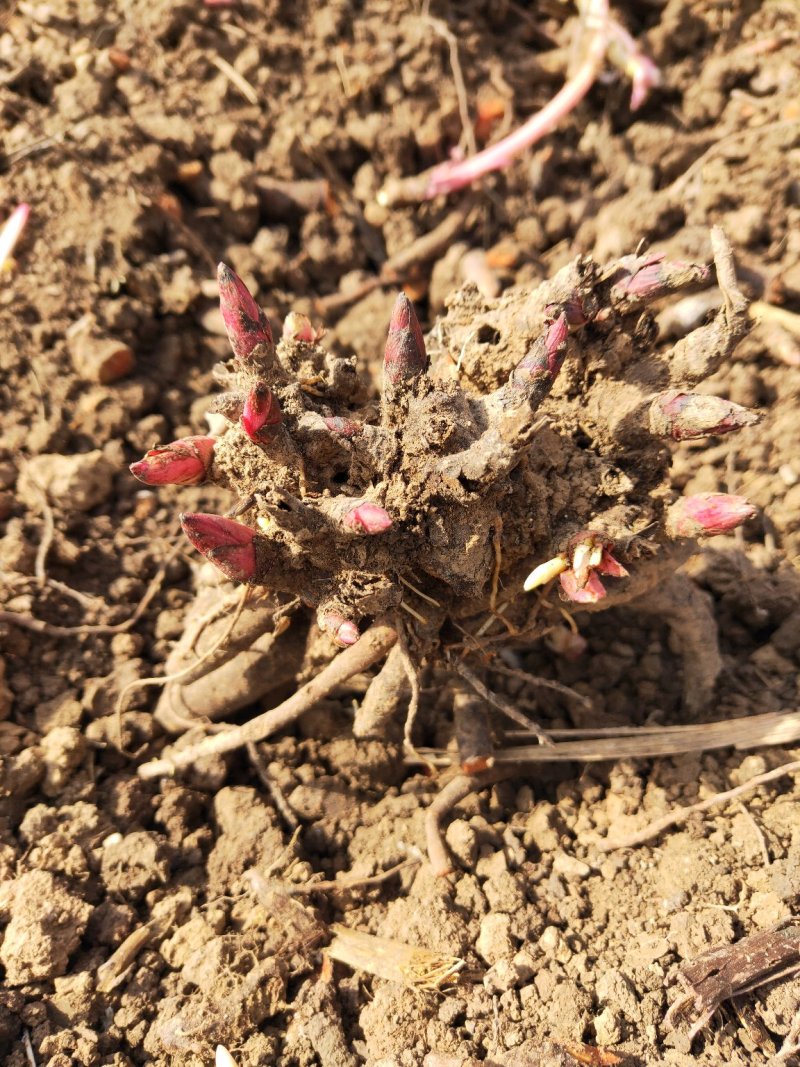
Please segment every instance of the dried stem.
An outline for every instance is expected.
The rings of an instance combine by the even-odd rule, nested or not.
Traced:
[[[343,878],[315,882],[311,881],[299,884],[280,882],[276,890],[289,895],[308,895],[318,892],[330,892],[368,888],[385,882],[401,871],[420,864],[420,859],[409,859],[401,862],[373,876],[361,877],[346,874]]]
[[[160,589],[169,565],[182,551],[182,547],[176,547],[159,568],[132,615],[126,620],[118,624],[86,624],[74,626],[61,626],[43,621],[31,616],[9,611],[0,610],[0,623],[5,623],[35,632],[57,637],[66,637],[96,634],[113,634],[126,632],[136,624]]]
[[[523,765],[527,763],[580,761],[595,762],[657,757],[725,748],[749,749],[764,746],[784,746],[800,739],[800,712],[782,712],[749,716],[738,720],[665,727],[625,727],[588,730],[579,729],[551,731],[551,737],[582,738],[548,745],[531,745],[495,750],[493,757],[496,763]],[[422,750],[420,759],[427,764],[432,762],[438,767],[451,766],[455,761],[449,752],[434,750]]]
[[[591,700],[574,689],[552,679],[530,674],[528,671],[493,663],[488,667],[491,672],[522,680],[528,685],[535,688],[547,688],[581,704],[586,708],[592,708]]]
[[[800,772],[800,760],[796,760],[756,776],[741,785],[726,791],[717,793],[701,802],[679,808],[651,822],[642,829],[624,837],[610,838],[600,843],[599,847],[602,852],[609,852],[619,848],[635,846],[657,837],[664,830],[684,822],[693,814],[702,812],[718,805],[724,804],[762,785],[790,774]],[[769,860],[768,853],[765,858],[768,864]]]
[[[207,756],[221,754],[263,739],[296,721],[302,714],[348,679],[372,666],[384,657],[397,640],[396,630],[386,625],[376,623],[355,643],[335,658],[317,675],[293,695],[275,708],[258,716],[239,727],[205,738],[197,744],[141,766],[138,771],[140,777],[147,779],[173,774]]]
[[[642,736],[626,734],[623,730],[615,737],[591,741],[580,740],[563,742],[550,746],[534,745],[498,750],[494,754],[497,762],[523,763],[528,762],[556,762],[574,760],[593,762],[631,758],[646,758],[712,750],[725,747],[750,748],[769,745],[785,745],[800,738],[800,712],[770,713],[733,720],[662,728],[656,731],[642,731]]]
[[[462,129],[462,137],[470,154],[474,155],[478,151],[469,114],[466,89],[458,51],[458,40],[443,20],[429,16],[423,16],[424,21],[445,40],[448,46],[450,57],[450,62],[457,98]]]
[[[318,313],[322,315],[338,312],[382,286],[395,286],[401,283],[412,267],[437,258],[459,235],[464,228],[473,203],[471,199],[446,215],[438,225],[386,260],[381,267],[380,273],[368,279],[359,287],[350,291],[332,294],[317,301],[316,306]]]
[[[265,760],[254,742],[248,742],[246,747],[249,758],[258,776],[271,798],[276,810],[283,819],[290,830],[297,831],[300,824],[296,815],[289,805],[280,788],[270,773]]]
[[[451,667],[458,674],[485,700],[515,722],[522,726],[536,737],[541,745],[552,746],[553,742],[545,730],[539,726],[517,709],[515,705],[505,698],[489,689],[476,675],[463,664],[457,661],[452,661]]]

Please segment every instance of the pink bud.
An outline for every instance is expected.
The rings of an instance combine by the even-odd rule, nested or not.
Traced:
[[[255,540],[256,532],[249,527],[230,519],[210,514],[197,513],[181,515],[182,528],[194,547],[233,581],[248,582],[252,580],[256,571]]]
[[[741,496],[718,493],[701,493],[679,498],[667,511],[666,528],[669,535],[674,538],[702,537],[729,532],[737,527],[756,514],[756,508]]]
[[[412,303],[402,291],[398,296],[394,306],[384,353],[384,377],[393,385],[416,378],[427,370],[428,360],[422,332]]]
[[[330,417],[323,420],[326,426],[332,434],[348,439],[355,437],[363,433],[363,425],[359,423],[349,419],[341,417]]]
[[[284,322],[282,335],[285,340],[313,344],[318,338],[317,332],[313,327],[309,318],[304,314],[292,311],[287,316]]]
[[[205,480],[208,471],[213,461],[215,438],[208,436],[193,436],[177,440],[162,448],[149,450],[143,459],[130,465],[129,469],[136,478],[148,485],[162,485],[167,484],[180,485],[197,484]]]
[[[615,306],[635,307],[642,303],[653,300],[694,284],[706,281],[710,274],[708,266],[685,263],[680,261],[666,261],[663,251],[640,257],[630,256],[625,258],[611,290],[611,298]]]
[[[632,81],[632,90],[630,104],[631,111],[635,111],[642,105],[649,94],[651,89],[660,85],[662,81],[661,72],[653,61],[643,53],[638,52],[631,59],[628,66],[628,72]]]
[[[534,401],[541,402],[549,391],[562,365],[566,351],[566,343],[569,331],[567,313],[562,311],[554,321],[548,325],[544,333],[537,338],[532,347],[512,371],[511,383],[519,388],[533,390]]]
[[[344,515],[343,524],[353,530],[371,535],[382,533],[389,529],[392,525],[392,520],[390,516],[382,507],[370,502],[364,502],[353,508]]]
[[[544,310],[546,315],[554,320],[563,312],[566,317],[567,324],[571,327],[579,327],[585,325],[592,316],[592,308],[586,306],[589,302],[586,297],[575,292],[563,301],[547,305]]]
[[[614,557],[608,549],[604,548],[600,561],[596,566],[596,570],[601,574],[617,578],[629,577],[629,573],[625,567],[617,560]]]
[[[332,637],[336,644],[342,647],[347,647],[356,643],[360,637],[360,633],[356,624],[337,612],[322,611],[318,612],[318,626]]]
[[[271,327],[266,317],[239,276],[227,265],[220,263],[218,267],[218,281],[220,296],[220,308],[234,355],[244,361],[252,358],[254,352],[260,345],[271,349],[273,344]]]
[[[560,582],[564,596],[575,603],[595,603],[606,596],[606,590],[594,571],[590,572],[585,584],[580,586],[573,570],[567,570],[560,575]]]
[[[678,441],[695,439],[710,435],[721,435],[756,423],[760,420],[760,416],[744,407],[719,397],[676,391],[669,391],[657,396],[650,407],[650,429],[655,436],[669,438]]]
[[[659,86],[662,81],[661,73],[653,61],[641,51],[635,39],[617,22],[609,23],[610,37],[608,44],[608,56],[632,81],[631,111],[635,111],[644,101],[652,88]]]
[[[264,444],[273,440],[279,431],[282,421],[282,414],[278,400],[265,382],[260,381],[250,390],[245,399],[241,417],[241,423],[249,438],[256,443]]]

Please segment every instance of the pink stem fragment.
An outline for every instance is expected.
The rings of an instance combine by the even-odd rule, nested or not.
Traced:
[[[555,129],[562,119],[575,109],[591,88],[602,66],[606,50],[606,38],[604,32],[596,32],[592,39],[583,62],[573,76],[543,108],[505,138],[468,159],[443,163],[430,171],[423,199],[428,199],[460,189],[489,173],[509,166],[520,152],[536,143]]]
[[[643,103],[651,89],[661,83],[661,75],[655,64],[640,49],[636,42],[622,25],[610,17],[607,0],[585,0],[578,4],[582,22],[588,38],[581,64],[556,95],[538,112],[505,138],[468,159],[448,161],[421,174],[408,178],[388,181],[378,195],[378,201],[385,206],[427,199],[452,192],[469,185],[490,172],[508,167],[519,153],[535,144],[552,131],[585,97],[596,80],[607,58],[632,81],[631,109],[636,110]]]

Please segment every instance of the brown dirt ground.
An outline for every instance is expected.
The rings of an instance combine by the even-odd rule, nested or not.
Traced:
[[[631,1064],[764,1064],[781,1042],[800,1003],[800,979],[782,980],[724,1008],[693,1046],[663,1028],[680,961],[797,914],[800,841],[797,786],[787,778],[640,847],[603,855],[596,845],[607,829],[626,830],[791,758],[781,749],[535,771],[467,799],[447,831],[458,873],[437,882],[424,863],[377,887],[312,896],[320,918],[465,957],[467,974],[450,995],[424,992],[337,967],[326,985],[311,949],[301,950],[241,881],[252,865],[297,882],[347,871],[369,876],[424,849],[423,812],[442,782],[401,764],[391,746],[353,743],[346,726],[365,679],[303,720],[295,733],[261,747],[273,793],[242,754],[208,763],[180,782],[142,784],[116,741],[113,700],[125,682],[158,672],[181,629],[196,560],[181,551],[169,560],[155,597],[131,630],[54,636],[0,621],[0,784],[1,1060],[10,1067],[26,1065],[25,1034],[40,1066],[209,1065],[221,1040],[240,1064],[440,1066],[471,1058],[504,1065],[567,1063],[563,1042],[604,1046]],[[209,490],[142,492],[125,467],[153,442],[203,430],[215,362],[227,353],[210,278],[223,256],[252,284],[275,324],[292,308],[320,317],[313,302],[372,275],[381,262],[444,219],[452,204],[380,209],[373,196],[388,174],[410,174],[441,158],[462,133],[447,42],[415,4],[381,1],[210,6],[155,0],[16,2],[0,16],[0,216],[28,200],[33,216],[0,292],[0,557],[4,609],[65,626],[124,623],[172,550],[178,507],[214,508]],[[709,223],[728,227],[749,295],[800,314],[800,52],[796,4],[673,0],[620,11],[662,68],[666,84],[633,116],[621,81],[598,85],[558,135],[485,184],[463,239],[471,247],[503,247],[503,284],[543,278],[584,250],[604,259],[634,250],[641,238],[688,259],[704,249]],[[717,394],[767,410],[760,427],[718,443],[678,447],[673,470],[678,489],[745,492],[764,516],[751,538],[723,539],[694,566],[695,579],[713,595],[727,665],[710,719],[797,707],[799,653],[800,343],[767,322],[755,330],[711,384]],[[589,650],[574,663],[534,646],[522,659],[526,667],[590,696],[592,715],[539,690],[535,714],[550,727],[681,722],[679,663],[658,621],[623,608],[579,620]],[[509,125],[545,102],[560,82],[570,41],[561,4],[443,3],[430,7],[455,32],[469,100],[504,99]],[[394,291],[380,289],[326,320],[328,342],[375,372]],[[164,744],[150,717],[153,690],[137,691],[122,719],[125,750],[145,759]],[[453,276],[449,262],[420,265],[405,279],[431,325]],[[270,179],[328,181],[328,200],[309,210],[277,204],[266,188]],[[111,990],[97,970],[130,933],[149,923],[150,938]],[[92,335],[130,345],[135,362],[122,377],[101,383]],[[430,678],[420,724],[432,743],[447,737]],[[40,583],[36,550],[51,537]]]

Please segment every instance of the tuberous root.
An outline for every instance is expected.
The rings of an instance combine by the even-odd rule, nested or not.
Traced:
[[[671,538],[693,538],[728,533],[745,522],[756,514],[756,508],[742,496],[719,493],[701,493],[679,498],[668,510],[666,518],[666,531]]]
[[[256,574],[255,531],[249,527],[228,518],[205,513],[188,513],[181,516],[182,528],[194,547],[233,581],[250,582]]]
[[[161,448],[149,450],[142,459],[130,465],[129,470],[139,480],[148,485],[189,485],[203,482],[213,461],[215,438],[210,436],[193,436],[179,439]]]

